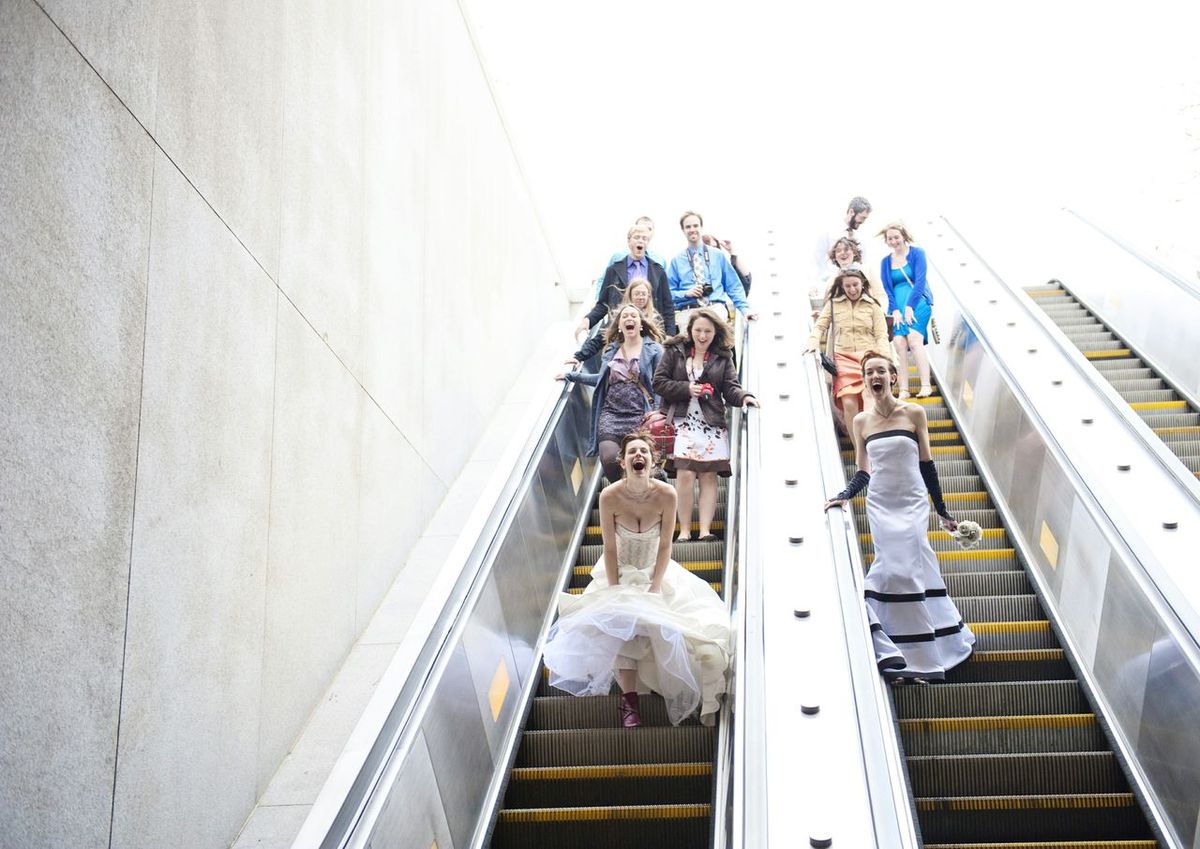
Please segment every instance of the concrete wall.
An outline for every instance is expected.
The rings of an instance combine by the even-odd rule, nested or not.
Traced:
[[[154,0],[0,0],[0,405],[0,847],[228,847],[460,469],[524,355],[518,334],[564,314],[555,269],[457,3],[451,0],[333,2],[196,0],[164,6]]]

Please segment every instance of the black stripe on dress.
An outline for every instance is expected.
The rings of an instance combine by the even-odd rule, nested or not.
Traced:
[[[864,597],[886,603],[897,603],[920,602],[924,601],[928,598],[939,598],[948,596],[948,589],[942,588],[940,589],[931,589],[924,592],[903,594],[893,593],[887,593],[871,590],[864,591]]]
[[[915,431],[911,431],[902,429],[890,429],[892,430],[883,431],[872,434],[864,439],[864,444],[869,443],[873,440],[886,437],[900,435],[910,438],[916,443],[917,437]]]

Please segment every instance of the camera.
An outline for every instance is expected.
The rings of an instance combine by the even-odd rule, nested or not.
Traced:
[[[708,383],[698,384],[701,391],[701,398],[711,398],[714,394],[714,387]]]

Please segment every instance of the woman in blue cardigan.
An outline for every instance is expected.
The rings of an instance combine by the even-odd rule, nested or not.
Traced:
[[[606,478],[612,483],[621,478],[619,459],[621,440],[628,434],[638,430],[645,412],[658,408],[659,401],[653,390],[653,377],[663,354],[662,335],[656,324],[634,305],[628,304],[621,307],[605,331],[605,345],[599,370],[593,374],[575,371],[557,377],[594,386],[591,429],[588,450],[589,457],[599,454]]]
[[[932,296],[927,283],[927,264],[924,250],[912,244],[912,237],[901,222],[892,222],[879,232],[892,252],[881,261],[880,278],[888,298],[888,310],[893,319],[893,345],[897,353],[897,362],[902,379],[899,388],[899,399],[910,398],[908,387],[908,355],[910,351],[918,371],[920,387],[916,397],[929,397],[932,393],[928,358],[924,347],[932,311]]]

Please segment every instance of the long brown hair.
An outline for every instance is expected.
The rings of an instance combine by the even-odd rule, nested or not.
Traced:
[[[692,311],[688,319],[687,326],[683,332],[669,340],[669,344],[681,344],[686,347],[693,344],[691,332],[695,321],[701,318],[706,318],[712,323],[715,329],[713,340],[710,345],[710,349],[717,353],[729,355],[732,351],[733,345],[733,338],[732,331],[727,322],[711,307],[705,307]]]
[[[637,312],[641,323],[640,335],[659,343],[663,342],[663,334],[655,322],[650,320],[643,311],[631,303],[626,304],[619,304],[610,314],[610,321],[605,331],[604,342],[606,347],[617,339],[621,337],[620,316],[626,309],[631,309]]]
[[[833,281],[826,295],[826,300],[831,300],[838,295],[846,297],[844,286],[842,280],[846,277],[853,277],[859,279],[862,285],[862,297],[882,308],[882,302],[871,293],[870,283],[865,273],[860,269],[851,267],[840,271],[834,275]]]

